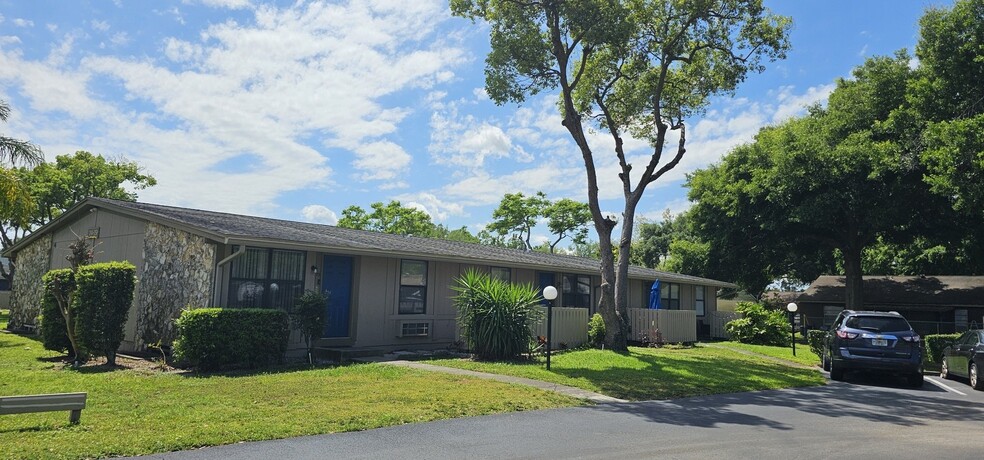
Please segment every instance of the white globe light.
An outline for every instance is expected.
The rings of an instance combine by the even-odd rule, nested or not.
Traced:
[[[797,304],[795,303],[789,303],[787,306],[787,310],[790,312],[796,312],[798,308]]]
[[[543,295],[544,299],[553,301],[552,300],[556,299],[558,294],[557,289],[553,286],[548,286],[543,289]]]

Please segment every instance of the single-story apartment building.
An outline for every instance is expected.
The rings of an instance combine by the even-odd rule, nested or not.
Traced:
[[[454,241],[378,233],[316,224],[143,203],[89,198],[15,244],[4,255],[16,259],[9,329],[30,328],[36,323],[43,291],[40,279],[48,270],[67,267],[68,246],[82,236],[93,239],[97,262],[128,260],[138,268],[138,286],[125,329],[122,351],[140,351],[159,340],[168,343],[175,337],[174,320],[185,307],[220,306],[230,308],[259,307],[290,309],[295,299],[306,290],[329,291],[328,322],[318,347],[390,348],[447,346],[459,339],[452,287],[456,278],[469,269],[481,270],[504,280],[542,287],[554,284],[560,293],[553,306],[584,308],[593,313],[600,295],[597,259],[517,250]],[[696,310],[698,318],[716,310],[716,289],[735,286],[731,283],[631,266],[629,307],[646,308],[653,281],[661,280],[663,308]],[[303,346],[295,339],[291,347]]]
[[[984,276],[863,276],[863,310],[886,311],[896,311],[901,314],[922,334],[948,333],[984,327]],[[845,306],[846,278],[838,275],[827,275],[817,278],[795,301],[799,307],[799,312],[806,316],[810,328],[828,327]]]

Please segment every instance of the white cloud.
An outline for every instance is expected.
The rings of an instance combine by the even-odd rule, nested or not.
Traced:
[[[118,46],[126,45],[130,40],[128,34],[125,32],[116,32],[110,39],[110,41],[113,45]]]
[[[215,8],[238,9],[242,9],[252,7],[250,0],[197,0],[202,4],[206,6]],[[184,0],[184,3],[193,3],[188,0]]]
[[[336,213],[327,207],[320,205],[307,205],[300,211],[305,220],[309,222],[333,225],[337,224],[338,218]]]
[[[97,20],[93,20],[91,23],[91,27],[95,30],[99,31],[104,32],[108,31],[110,29],[110,25],[107,21]]]
[[[405,3],[397,2],[299,3],[283,8],[262,5],[251,12],[253,19],[214,23],[201,31],[198,40],[165,36],[158,44],[166,61],[91,53],[72,61],[72,36],[66,36],[45,61],[29,60],[14,48],[0,48],[0,82],[7,88],[16,87],[36,112],[34,126],[60,126],[59,137],[30,137],[45,145],[67,145],[122,154],[143,165],[162,185],[141,192],[141,199],[244,213],[270,208],[279,194],[326,182],[333,170],[328,164],[349,162],[359,180],[379,182],[378,188],[407,187],[404,177],[413,160],[398,139],[392,138],[413,108],[392,106],[393,95],[409,90],[426,89],[455,76],[450,70],[465,60],[461,43],[434,35],[439,25],[449,18],[446,3],[435,1]],[[208,6],[247,7],[249,2],[207,2]],[[124,91],[116,100],[106,99],[106,87]],[[131,38],[123,31],[114,42],[122,45]],[[99,94],[88,87],[98,80]],[[255,159],[247,166],[240,159]],[[181,14],[175,10],[157,14]],[[201,193],[205,183],[210,192]]]
[[[459,216],[466,215],[464,211],[464,206],[458,203],[450,202],[440,199],[434,193],[420,192],[418,193],[408,193],[396,196],[395,199],[400,201],[403,205],[413,207],[421,210],[429,215],[436,221],[441,222],[447,219],[451,216]]]
[[[33,21],[20,18],[15,18],[12,22],[15,26],[25,28],[31,27],[35,26]]]

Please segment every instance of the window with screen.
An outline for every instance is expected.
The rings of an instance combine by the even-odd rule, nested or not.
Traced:
[[[705,286],[695,286],[695,308],[697,316],[705,316]]]
[[[563,290],[562,303],[564,307],[568,307],[589,308],[591,304],[591,280],[590,276],[583,275],[565,274],[563,277]]]
[[[248,247],[241,256],[236,257],[231,263],[228,305],[233,308],[275,308],[290,311],[296,298],[303,294],[306,254],[302,251],[296,251]]]
[[[422,314],[426,313],[427,278],[427,262],[415,260],[403,260],[401,263],[401,270],[399,296],[399,314]]]
[[[507,283],[511,282],[511,269],[506,267],[491,267],[490,275],[492,279],[497,279]]]

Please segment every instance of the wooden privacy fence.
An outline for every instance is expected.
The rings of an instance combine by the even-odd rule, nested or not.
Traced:
[[[575,347],[587,342],[588,309],[582,308],[552,307],[553,316],[552,327],[551,348],[559,350],[561,342],[568,347]],[[547,337],[547,307],[538,307],[543,313],[543,319],[534,329],[534,335]]]
[[[709,333],[712,338],[721,338],[725,339],[730,337],[729,336],[726,331],[725,326],[728,322],[741,317],[739,314],[732,312],[717,311],[713,312],[708,312],[704,319],[705,323],[709,325]]]
[[[696,319],[696,312],[691,310],[659,310],[635,308],[628,308],[631,331],[629,341],[643,342],[646,336],[650,337],[650,341],[654,340],[655,330],[659,329],[663,343],[697,342]]]

